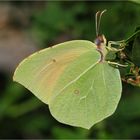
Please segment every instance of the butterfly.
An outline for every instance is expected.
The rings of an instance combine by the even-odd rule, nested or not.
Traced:
[[[96,24],[96,38],[94,42],[86,40],[75,40],[69,41],[55,45],[51,47],[41,50],[33,54],[26,58],[19,64],[14,73],[13,80],[19,83],[25,87],[33,93],[36,97],[49,106],[50,111],[53,117],[60,122],[68,125],[80,127],[88,129],[92,127],[95,124],[113,114],[116,109],[119,102],[121,96],[122,88],[121,80],[119,70],[111,66],[105,58],[109,51],[106,45],[106,40],[104,35],[99,35],[99,29],[101,17],[106,10],[102,11],[98,11],[95,16]]]

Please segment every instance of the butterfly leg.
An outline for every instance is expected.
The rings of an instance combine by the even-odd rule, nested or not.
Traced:
[[[108,64],[112,65],[116,67],[117,66],[123,67],[127,67],[129,65],[118,64],[120,63],[108,61],[107,60]]]
[[[123,41],[109,41],[108,44],[107,48],[106,46],[107,50],[115,52],[119,52],[123,50],[125,47],[125,43],[124,45]],[[111,46],[114,45],[121,47],[119,48],[115,48]]]

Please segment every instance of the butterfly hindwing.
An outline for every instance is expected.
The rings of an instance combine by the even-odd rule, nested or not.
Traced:
[[[120,75],[118,69],[116,69],[108,65],[107,62],[103,62],[105,63],[100,63],[95,66],[87,71],[82,75],[75,80],[74,80],[67,86],[61,90],[55,90],[57,94],[54,95],[56,95],[52,100],[50,103],[49,107],[52,114],[56,119],[63,123],[69,124],[75,126],[83,127],[88,129],[96,123],[111,115],[115,110],[117,106],[121,96],[121,89],[122,91],[121,84]],[[62,80],[65,76],[65,74],[64,73],[64,77],[62,74]]]

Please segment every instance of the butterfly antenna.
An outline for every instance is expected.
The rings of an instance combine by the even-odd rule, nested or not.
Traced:
[[[103,12],[99,11],[97,12],[95,16],[95,20],[96,28],[96,36],[100,35],[99,34],[100,25],[101,19],[101,18],[104,12],[108,11],[106,9],[102,11]]]
[[[95,24],[96,28],[95,26],[96,32],[96,37],[97,37],[99,33],[98,32],[98,18],[100,14],[100,11],[98,11],[97,13],[96,11],[95,20]]]

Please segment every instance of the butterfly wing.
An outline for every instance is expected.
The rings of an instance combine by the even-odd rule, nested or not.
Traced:
[[[14,74],[13,79],[21,84],[31,91],[36,96],[45,103],[47,103],[48,104],[50,99],[53,98],[54,94],[55,94],[54,90],[55,86],[58,82],[61,76],[64,72],[65,70],[66,75],[63,80],[65,80],[59,83],[59,88],[56,90],[59,90],[66,86],[70,81],[74,79],[79,75],[92,64],[96,63],[100,58],[100,54],[96,51],[96,47],[93,43],[89,41],[80,40],[76,40],[74,41],[70,41],[56,45],[52,47],[42,50],[31,55],[22,61],[17,68]],[[77,64],[78,61],[78,66]]]
[[[96,45],[89,41],[77,40],[63,43],[36,53],[30,56],[24,60],[20,64],[16,70],[14,76],[14,80],[20,83],[30,90],[36,96],[45,103],[48,104],[52,115],[60,122],[71,125],[85,128],[89,129],[91,126],[109,116],[114,112],[120,99],[121,93],[121,84],[120,75],[118,70],[110,66],[105,62],[99,63],[100,57],[100,53],[96,49]]]

